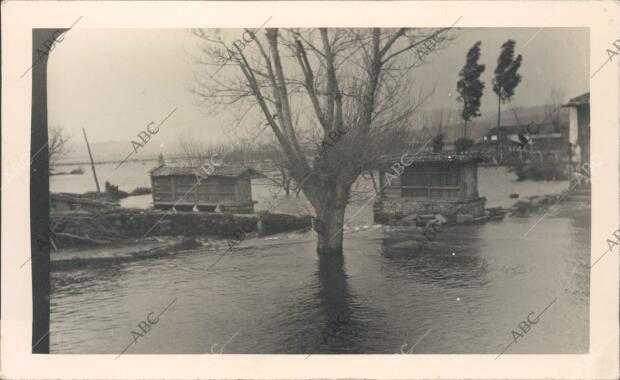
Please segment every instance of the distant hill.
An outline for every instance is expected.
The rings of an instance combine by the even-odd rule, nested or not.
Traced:
[[[120,141],[98,142],[90,143],[94,161],[98,163],[103,162],[120,162],[134,150],[130,140],[125,141]],[[157,144],[154,140],[146,144],[142,147],[137,147],[137,152],[131,155],[130,159],[156,159],[161,152],[165,156],[167,156],[180,153],[178,144]],[[60,162],[60,164],[89,163],[89,158],[86,146],[84,140],[75,138],[70,140],[72,149],[71,153]]]
[[[90,145],[95,162],[119,162],[129,155],[133,150],[131,140],[121,141],[95,142]],[[510,104],[505,104],[501,116],[501,126],[521,125],[525,126],[531,122],[537,123],[542,122],[546,115],[547,106],[541,106],[522,108],[516,108],[514,113]],[[180,152],[178,144],[162,143],[154,140],[149,142],[142,147],[137,149],[137,153],[131,155],[129,159],[156,159],[160,153],[167,157],[177,156]],[[443,125],[442,130],[445,135],[445,140],[448,144],[461,137],[463,133],[463,124],[459,110],[433,110],[433,112],[443,112]],[[480,117],[469,123],[467,132],[468,136],[476,141],[480,141],[485,132],[497,125],[497,113],[487,112]],[[62,160],[60,164],[85,163],[89,162],[88,153],[83,139],[74,137],[70,142],[72,149],[72,153]],[[430,130],[436,130],[437,124],[433,125],[433,120],[413,122],[415,129],[422,129],[424,123]],[[568,109],[560,108],[560,124],[564,126],[568,125]],[[550,117],[547,122],[551,121]]]

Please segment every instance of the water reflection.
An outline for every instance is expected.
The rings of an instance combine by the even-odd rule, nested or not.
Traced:
[[[419,247],[418,242],[423,236],[418,237],[410,232],[401,232],[393,235],[383,240],[382,245],[383,258],[387,264],[392,266],[391,270],[394,275],[406,277],[424,283],[433,283],[443,286],[457,288],[464,285],[484,286],[486,283],[487,261],[479,255],[482,251],[477,234],[479,227],[446,227],[446,231],[435,240],[431,242],[427,241],[423,248]]]
[[[345,269],[345,256],[327,255],[318,260],[318,269],[316,273],[317,280],[319,284],[317,296],[319,301],[318,306],[323,318],[323,322],[320,327],[320,340],[317,347],[312,348],[307,352],[334,353],[353,353],[358,352],[360,346],[356,343],[365,327],[359,317],[359,310],[363,305],[365,300],[351,294]]]

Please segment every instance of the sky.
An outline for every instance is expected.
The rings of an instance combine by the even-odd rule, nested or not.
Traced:
[[[227,133],[233,120],[232,109],[217,115],[208,114],[190,91],[196,71],[206,69],[195,64],[192,59],[198,52],[198,39],[187,29],[84,29],[77,28],[69,31],[52,52],[48,65],[48,99],[49,125],[62,127],[72,138],[74,146],[73,156],[83,156],[85,152],[81,128],[85,129],[91,144],[99,157],[120,160],[133,149],[131,141],[152,122],[158,123],[175,110],[145,146],[144,154],[155,154],[159,151],[169,152],[177,150],[180,140],[202,142],[206,144],[230,141],[231,135]],[[589,91],[589,34],[586,28],[470,28],[454,30],[458,37],[450,46],[428,57],[428,63],[414,70],[415,86],[426,89],[435,87],[435,92],[425,105],[429,108],[459,109],[460,103],[456,101],[456,83],[468,50],[477,40],[482,42],[481,62],[487,66],[481,78],[486,84],[481,109],[483,116],[496,113],[497,102],[491,83],[501,45],[508,39],[516,40],[516,53],[524,56],[520,72],[523,78],[516,90],[512,103],[513,108],[543,105],[553,87],[562,89],[568,99]],[[261,120],[247,120],[250,131],[255,124],[259,130]],[[215,75],[226,75],[226,69]]]

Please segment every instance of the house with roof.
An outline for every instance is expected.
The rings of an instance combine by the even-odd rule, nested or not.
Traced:
[[[563,107],[568,108],[569,115],[568,141],[570,144],[570,156],[573,169],[580,167],[585,163],[590,163],[590,103],[589,101],[590,93],[588,92],[569,100]]]
[[[549,160],[560,161],[568,161],[568,146],[566,133],[561,129],[552,123],[531,123],[526,125],[515,125],[495,127],[489,129],[483,136],[479,148],[481,152],[488,156],[496,156],[498,152],[497,143],[500,142],[499,154],[503,162],[509,162],[529,160],[542,160],[543,157]]]
[[[191,211],[196,207],[198,211],[214,212],[217,208],[221,212],[242,213],[253,213],[256,201],[252,201],[251,176],[257,172],[250,168],[232,165],[213,166],[211,172],[205,173],[205,167],[169,166],[165,164],[161,164],[150,171],[152,187],[153,204],[156,209],[168,209],[173,208],[179,211]]]
[[[589,208],[591,204],[591,187],[590,178],[591,174],[590,161],[590,103],[589,99],[590,95],[589,92],[571,99],[563,106],[569,109],[569,128],[568,137],[570,148],[571,184],[569,188],[568,202],[576,202]]]
[[[486,218],[485,211],[486,198],[479,195],[477,168],[479,163],[486,160],[477,153],[464,153],[442,152],[417,154],[404,159],[396,157],[387,158],[379,170],[379,185],[380,193],[374,206],[374,213],[375,223],[399,224],[404,220],[416,220],[420,222],[435,218],[438,213],[450,222],[471,222]],[[403,167],[401,175],[395,175],[394,168],[399,166]],[[393,165],[398,162],[403,165]]]
[[[524,129],[520,126],[500,126],[491,128],[484,133],[479,149],[486,154],[490,156],[494,156],[498,154],[502,157],[508,157],[510,153],[526,145],[528,141],[524,133]],[[497,146],[500,143],[499,152]]]

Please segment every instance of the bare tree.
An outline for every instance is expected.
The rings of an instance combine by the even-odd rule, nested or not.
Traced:
[[[285,196],[290,197],[292,179],[289,173],[286,157],[283,153],[278,142],[274,141],[263,147],[263,150],[267,152],[271,162],[276,168],[278,172],[278,176],[272,177],[274,176],[265,175],[266,178],[285,191]]]
[[[431,130],[435,130],[436,135],[444,134],[446,132],[444,129],[447,125],[447,121],[449,116],[449,112],[444,109],[434,109],[425,115],[425,126],[427,125]]]
[[[52,169],[58,164],[58,161],[70,153],[72,150],[68,143],[71,138],[61,127],[51,127],[49,131],[48,142],[49,168]]]
[[[551,122],[554,128],[554,132],[560,132],[560,115],[561,107],[564,102],[566,97],[565,90],[561,87],[553,86],[550,92],[544,108],[544,112],[543,121],[546,117]]]
[[[198,167],[202,165],[209,158],[210,148],[205,146],[204,143],[198,141],[182,139],[179,139],[179,146],[183,159],[187,166],[192,167]]]
[[[419,105],[411,92],[410,81],[406,80],[411,71],[432,57],[432,53],[450,40],[449,29],[413,29],[409,28],[389,29],[276,29],[272,28],[258,34],[246,29],[243,34],[244,39],[227,48],[222,33],[196,29],[195,34],[204,41],[205,69],[196,75],[198,82],[194,92],[216,111],[235,105],[237,113],[256,106],[272,130],[286,159],[287,169],[315,210],[314,228],[318,236],[317,251],[320,257],[342,255],[344,214],[353,185],[361,173],[376,166],[376,162],[395,150],[409,148],[405,139],[409,126],[408,121]],[[320,159],[308,159],[300,147],[299,135],[304,128],[317,128],[322,136],[321,146],[326,148]],[[295,110],[311,110],[313,123],[307,126],[295,124],[293,117]],[[236,71],[210,75],[215,69],[214,64],[235,67]],[[422,46],[426,47],[424,54],[420,53]],[[395,140],[400,143],[390,146]]]
[[[220,160],[230,165],[231,164],[245,165],[248,161],[259,158],[264,158],[268,156],[269,152],[262,152],[259,146],[249,141],[234,142],[218,144],[206,144],[200,141],[183,139],[179,139],[179,149],[181,153],[182,159],[187,166],[194,167],[198,167],[213,160]]]

